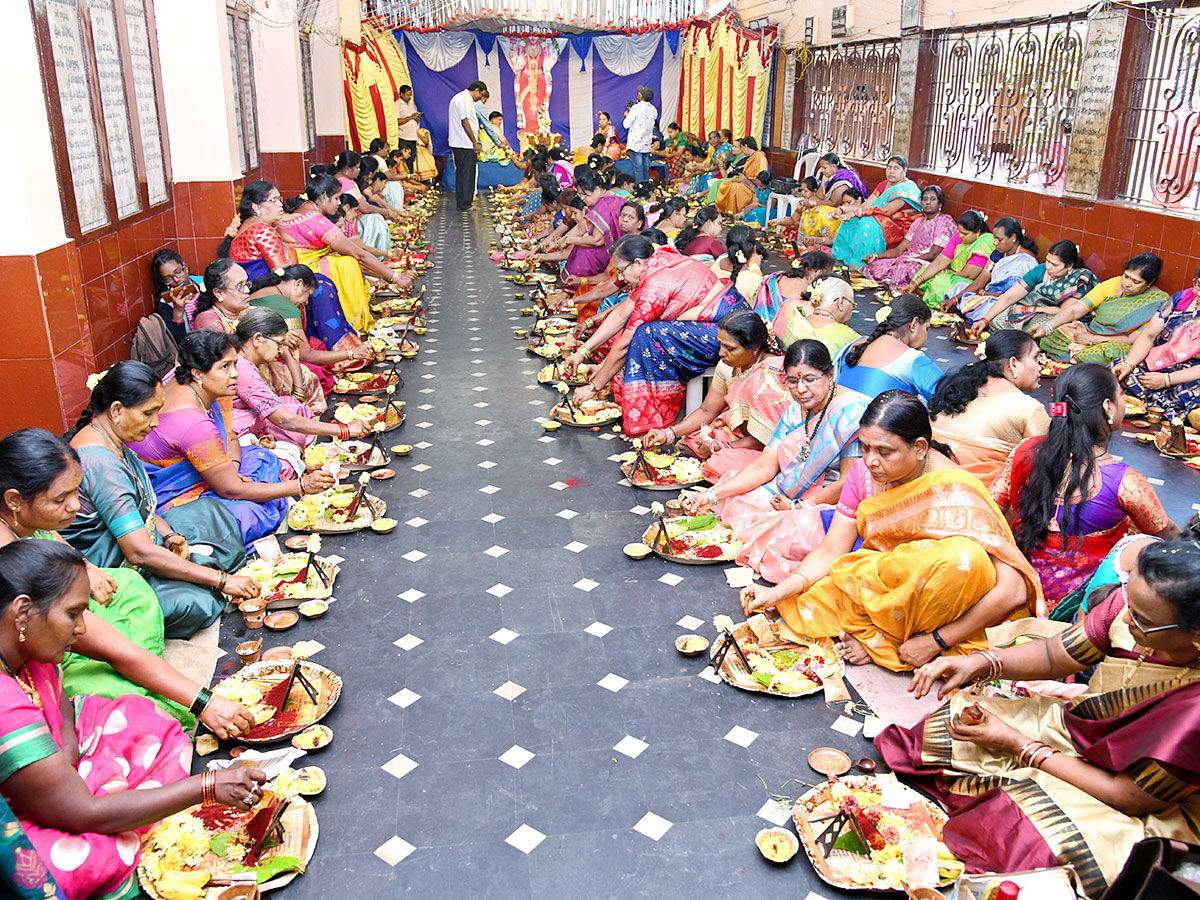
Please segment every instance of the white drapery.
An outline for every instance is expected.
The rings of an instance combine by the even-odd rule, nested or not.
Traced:
[[[622,77],[632,75],[644,69],[659,50],[664,36],[659,32],[637,35],[608,35],[595,37],[592,42],[593,51],[598,54],[608,70]]]
[[[665,128],[666,124],[679,121],[679,110],[683,61],[681,52],[672,53],[664,36],[662,47],[663,56],[661,90],[660,120]],[[706,139],[706,135],[697,135],[702,139]]]
[[[433,71],[443,71],[459,63],[470,49],[474,49],[475,39],[471,33],[449,32],[423,33],[406,32],[405,37],[426,67]]]

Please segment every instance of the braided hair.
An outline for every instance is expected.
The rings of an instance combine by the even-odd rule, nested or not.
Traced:
[[[887,334],[898,332],[915,320],[927,323],[932,319],[932,311],[917,294],[905,293],[896,297],[891,306],[887,308],[888,314],[879,321],[875,328],[865,340],[852,346],[846,353],[844,359],[845,365],[852,367],[857,366],[864,352],[871,343]]]
[[[761,256],[766,256],[766,251],[758,240],[754,230],[750,226],[739,223],[731,228],[726,237],[727,253],[732,265],[730,284],[736,287],[738,277],[742,269],[749,264],[752,257],[755,253]]]
[[[1024,331],[1013,329],[999,330],[990,336],[985,343],[985,355],[983,359],[967,364],[948,374],[940,380],[930,401],[930,414],[935,418],[943,414],[956,415],[963,413],[969,404],[977,398],[980,389],[992,378],[1003,378],[1006,365],[1010,359],[1023,357],[1037,346],[1033,338]]]

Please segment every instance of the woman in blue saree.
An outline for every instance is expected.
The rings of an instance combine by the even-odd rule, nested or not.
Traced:
[[[921,211],[921,193],[919,187],[907,175],[907,160],[900,156],[893,156],[886,163],[885,178],[867,198],[863,206],[844,216],[832,249],[834,258],[857,269],[865,265],[864,257],[881,252],[900,243]]]
[[[334,484],[332,476],[323,471],[308,473],[297,479],[280,482],[281,460],[268,450],[255,446],[240,447],[232,425],[232,402],[237,380],[237,354],[228,335],[203,330],[190,333],[179,346],[179,364],[175,373],[175,382],[167,387],[158,423],[146,439],[128,445],[137,455],[149,475],[159,515],[201,497],[218,499],[237,519],[245,545],[274,532],[284,522],[288,507],[287,498],[325,490]]]
[[[873,399],[885,391],[897,389],[918,395],[928,403],[944,373],[922,350],[927,338],[932,312],[920,297],[914,294],[903,294],[895,299],[892,306],[879,311],[876,329],[866,338],[847,345],[838,353],[835,362],[837,384]]]

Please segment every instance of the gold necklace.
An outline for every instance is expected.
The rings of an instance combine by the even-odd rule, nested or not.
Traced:
[[[1141,653],[1134,665],[1126,674],[1121,684],[1121,689],[1125,689],[1150,654],[1150,649],[1148,648]],[[1191,663],[1183,664],[1179,665],[1180,671],[1173,680],[1176,684],[1181,683],[1184,678],[1195,666],[1197,659],[1193,659]]]
[[[187,386],[192,393],[197,403],[204,413],[207,415],[209,414],[209,407],[205,406],[202,399],[199,394],[194,385],[188,384]]]
[[[39,710],[43,710],[43,703],[39,693],[28,672],[25,673],[25,679],[11,669],[4,658],[0,655],[0,665],[3,669],[4,673],[13,678],[34,704]]]
[[[91,428],[98,432],[109,446],[116,454],[120,458],[124,459],[124,453],[121,445],[98,424],[93,421],[88,423]]]

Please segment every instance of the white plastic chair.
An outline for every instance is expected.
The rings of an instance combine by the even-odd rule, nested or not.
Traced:
[[[800,199],[791,195],[772,192],[768,198],[766,220],[769,224],[773,218],[783,218],[792,215]],[[819,151],[813,151],[797,157],[792,178],[798,181],[815,171],[820,155]],[[772,216],[772,207],[776,209],[778,215]]]
[[[715,367],[709,367],[704,372],[688,381],[686,388],[685,407],[685,415],[692,413],[702,405],[705,394],[705,383],[707,379],[711,379],[715,374]]]

